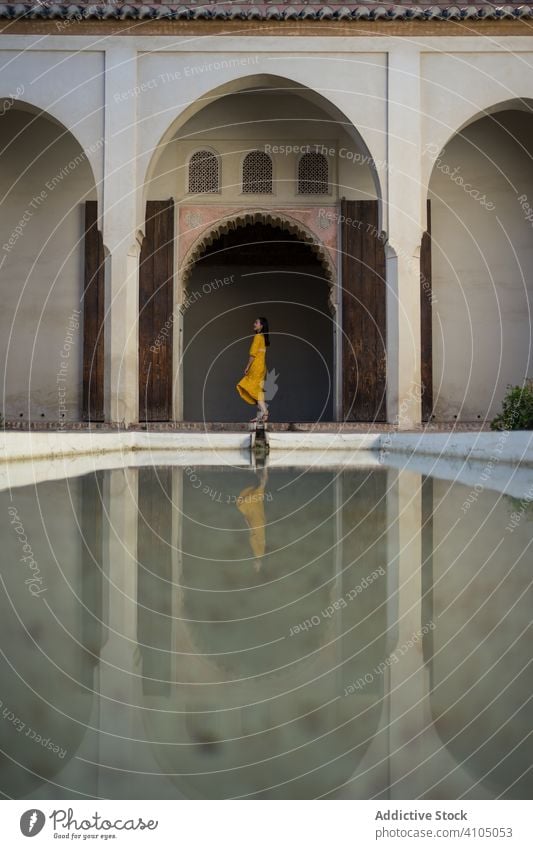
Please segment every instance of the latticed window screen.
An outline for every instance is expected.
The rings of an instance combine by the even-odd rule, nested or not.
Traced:
[[[188,181],[189,185],[188,189],[189,193],[211,193],[219,191],[219,162],[217,156],[209,150],[202,150],[194,153],[190,159],[189,166]]]
[[[298,194],[312,194],[316,195],[329,193],[329,184],[328,163],[326,158],[323,154],[309,152],[302,155],[298,164]]]
[[[273,167],[271,158],[267,153],[257,150],[247,154],[243,162],[242,189],[243,193],[264,194],[269,194],[273,192]]]

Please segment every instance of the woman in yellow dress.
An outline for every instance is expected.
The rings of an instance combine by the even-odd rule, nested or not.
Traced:
[[[259,408],[259,414],[250,421],[255,422],[267,422],[269,413],[264,398],[264,384],[266,377],[266,347],[270,345],[268,322],[265,317],[260,317],[254,320],[254,335],[249,352],[249,360],[245,369],[243,377],[236,387],[241,398],[251,405],[257,404]]]
[[[243,516],[249,530],[249,542],[254,558],[254,570],[259,571],[266,549],[265,520],[265,488],[268,477],[267,468],[263,467],[262,472],[258,472],[259,484],[245,487],[236,500],[236,505]]]

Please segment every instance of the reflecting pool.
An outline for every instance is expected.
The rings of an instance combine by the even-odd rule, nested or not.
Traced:
[[[530,798],[533,790],[531,636],[533,507],[524,470],[500,469],[497,487],[473,462],[460,474],[442,473],[432,460],[425,471],[406,460],[388,466],[360,460],[344,466],[154,465],[108,469],[1,490],[2,573],[0,631],[0,791],[10,798],[335,798],[424,799]]]

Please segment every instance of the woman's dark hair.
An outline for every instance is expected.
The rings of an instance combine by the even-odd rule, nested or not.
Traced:
[[[269,327],[267,318],[259,316],[258,318],[262,325],[262,332],[264,336],[265,340],[265,345],[268,346],[270,345],[269,334]]]

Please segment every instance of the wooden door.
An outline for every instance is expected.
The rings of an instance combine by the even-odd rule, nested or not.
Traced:
[[[174,201],[170,199],[161,201],[148,201],[146,207],[145,235],[140,256],[139,285],[139,421],[169,421],[172,417],[172,347],[173,325],[173,261],[174,239]]]
[[[343,419],[347,421],[386,421],[386,300],[385,255],[384,241],[378,230],[378,201],[350,201],[342,199],[341,204],[342,288],[342,324],[343,334],[342,357],[343,391]]]
[[[85,202],[84,277],[83,316],[83,377],[82,400],[82,416],[85,421],[104,421],[104,303],[105,291],[103,238],[97,226],[97,201],[90,200]]]
[[[432,274],[431,251],[431,201],[427,199],[427,228],[422,237],[420,261],[420,293],[421,315],[421,370],[422,408],[421,413],[423,421],[431,421],[433,403],[432,380]]]

